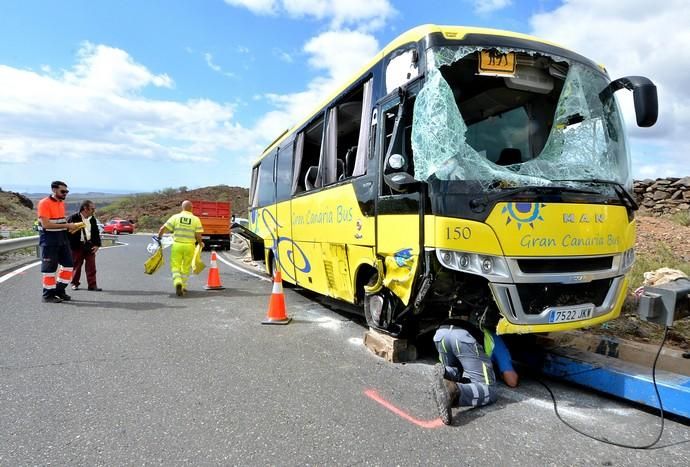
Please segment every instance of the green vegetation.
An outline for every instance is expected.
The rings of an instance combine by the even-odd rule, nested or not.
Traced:
[[[690,226],[690,212],[684,211],[675,214],[671,216],[671,220],[676,223],[683,226]]]
[[[643,274],[648,271],[653,271],[663,267],[681,270],[690,277],[690,263],[678,258],[671,250],[667,244],[659,243],[653,253],[649,254],[642,254],[637,257],[631,272],[631,279],[630,283],[632,287],[637,287],[641,285],[644,279]]]

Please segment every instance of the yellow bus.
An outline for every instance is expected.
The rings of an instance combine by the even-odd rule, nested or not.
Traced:
[[[356,305],[372,328],[397,336],[413,337],[432,329],[451,312],[465,312],[484,325],[496,326],[497,333],[536,333],[573,329],[605,322],[619,315],[628,287],[627,275],[634,261],[635,222],[630,155],[615,90],[632,89],[638,126],[653,126],[657,117],[657,90],[648,78],[633,76],[611,81],[603,67],[572,51],[528,35],[482,28],[424,25],[400,35],[302,122],[281,134],[263,153],[252,169],[249,218],[254,258],[264,261],[270,274],[279,269],[284,280],[309,290]]]

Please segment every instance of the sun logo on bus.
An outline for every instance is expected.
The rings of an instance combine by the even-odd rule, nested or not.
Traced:
[[[510,202],[502,210],[503,215],[507,213],[506,224],[507,225],[514,221],[515,221],[519,230],[524,224],[528,224],[532,229],[537,221],[544,221],[544,219],[539,212],[541,208],[545,207],[545,204],[540,203]]]

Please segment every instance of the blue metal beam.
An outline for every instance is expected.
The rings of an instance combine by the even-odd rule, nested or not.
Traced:
[[[636,402],[654,408],[659,408],[653,385],[651,368],[596,354],[572,349],[549,349],[543,354],[541,373],[558,379],[575,383],[627,400]],[[656,380],[664,411],[690,419],[690,377],[656,369]]]

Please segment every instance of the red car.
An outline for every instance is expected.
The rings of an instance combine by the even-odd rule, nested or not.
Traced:
[[[128,233],[132,234],[134,231],[134,225],[130,221],[126,220],[117,219],[113,219],[103,226],[103,233],[113,234],[117,235],[121,233]]]

